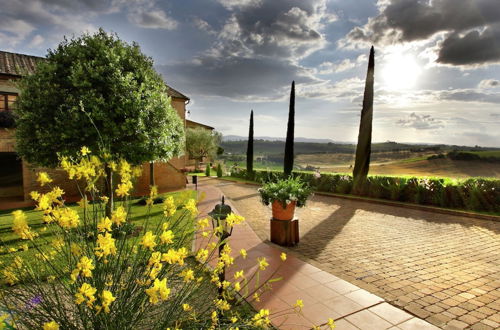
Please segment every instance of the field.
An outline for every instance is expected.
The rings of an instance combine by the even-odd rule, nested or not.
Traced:
[[[381,163],[372,162],[369,174],[398,175],[432,176],[462,178],[473,177],[493,177],[500,178],[500,164],[484,161],[467,161],[446,159],[437,159],[431,160],[414,158],[404,160]],[[318,164],[321,172],[352,173],[352,168],[348,165],[331,165],[316,163]],[[299,159],[305,155],[299,155]],[[301,162],[297,161],[298,165]]]

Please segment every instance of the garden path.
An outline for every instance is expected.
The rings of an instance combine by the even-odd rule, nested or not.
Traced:
[[[398,306],[407,312],[442,328],[451,329],[500,329],[500,222],[440,214],[431,212],[316,195],[309,201],[307,207],[297,211],[300,222],[301,240],[297,247],[279,248],[296,256],[321,270],[321,274],[331,274],[338,277],[346,287],[355,285],[383,298],[387,303],[378,306]],[[219,189],[247,220],[247,222],[261,241],[263,252],[276,246],[268,241],[270,208],[261,205],[256,186],[221,180],[213,179],[202,179],[202,189]],[[318,292],[302,287],[302,292],[325,303]],[[352,321],[349,316],[340,319],[346,321]],[[334,281],[329,288],[335,289]]]
[[[255,223],[259,221],[260,213],[250,213],[245,208],[245,213],[239,212],[239,202],[235,195],[227,194],[235,199],[228,201],[234,212],[246,216],[246,223],[236,226],[230,239],[230,243],[235,260],[235,264],[228,273],[227,277],[232,277],[234,272],[241,269],[245,270],[245,274],[250,274],[257,269],[257,258],[265,256],[270,265],[265,271],[261,272],[261,279],[283,277],[280,281],[272,283],[272,290],[268,291],[261,295],[260,301],[250,301],[256,310],[263,309],[271,309],[271,321],[278,329],[309,329],[314,325],[321,326],[321,329],[327,329],[326,324],[329,318],[335,319],[336,329],[342,330],[357,329],[375,330],[382,329],[407,329],[422,330],[438,329],[425,321],[389,304],[379,297],[328,272],[322,270],[290,254],[284,262],[280,259],[281,249],[274,245],[265,243],[254,231]],[[221,199],[223,190],[226,195],[227,191],[225,183],[214,180],[201,180],[198,189],[206,193],[206,197],[199,205],[200,217],[205,217]],[[304,303],[301,314],[290,312],[297,299],[302,299]],[[206,239],[199,236],[196,240],[194,249],[207,245]],[[243,248],[249,252],[245,260],[239,254],[239,250]],[[285,315],[279,311],[288,311]]]

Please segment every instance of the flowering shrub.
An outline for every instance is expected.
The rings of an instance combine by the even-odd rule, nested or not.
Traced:
[[[0,310],[0,329],[7,320],[18,328],[37,329],[153,329],[182,328],[205,329],[269,328],[273,313],[265,309],[254,312],[246,305],[246,300],[257,299],[269,287],[269,283],[259,283],[259,273],[269,266],[265,256],[256,260],[257,270],[253,274],[239,269],[232,278],[225,279],[224,272],[234,264],[231,245],[214,240],[222,228],[211,228],[208,218],[195,220],[198,214],[197,200],[188,192],[164,198],[161,207],[152,205],[157,198],[157,189],[153,187],[145,203],[147,213],[138,231],[131,233],[124,229],[130,222],[131,205],[128,199],[134,180],[141,172],[124,161],[103,161],[83,147],[79,159],[61,158],[61,165],[72,179],[84,179],[87,184],[82,189],[84,195],[77,208],[67,206],[62,198],[64,192],[55,186],[47,193],[32,192],[31,196],[36,202],[36,210],[42,211],[45,230],[29,226],[25,212],[19,210],[12,213],[12,229],[23,244],[22,251],[10,251],[13,257],[6,265],[2,264],[0,302],[7,310]],[[121,174],[115,193],[122,198],[109,218],[105,216],[106,197],[102,196],[98,183],[104,174],[105,163]],[[207,244],[191,252],[191,245],[194,235],[206,238]],[[245,220],[241,217],[231,213],[226,220],[226,225],[232,227]],[[45,173],[40,173],[38,179],[41,185],[51,185],[52,179]],[[248,256],[244,249],[239,252],[243,259]],[[52,241],[48,239],[47,232],[54,233]],[[301,308],[299,303],[293,310],[297,311]],[[281,259],[286,261],[286,255],[282,254]]]
[[[259,188],[259,192],[261,196],[262,204],[268,205],[273,202],[276,201],[280,202],[284,208],[292,202],[296,202],[296,206],[299,207],[305,206],[307,199],[311,194],[311,190],[299,177],[295,178],[279,179],[275,182],[269,182],[264,184],[262,188]]]
[[[374,175],[368,177],[359,194],[363,196],[442,207],[477,211],[500,212],[500,180],[491,178],[476,178],[460,179],[424,177],[404,177]],[[349,194],[352,190],[352,174],[334,174],[322,173],[318,177],[317,173],[295,171],[292,176],[298,177],[316,191]],[[283,172],[267,170],[254,170],[254,181],[259,183],[276,182],[283,177]],[[243,179],[247,178],[245,169],[234,167],[231,171],[231,176]]]

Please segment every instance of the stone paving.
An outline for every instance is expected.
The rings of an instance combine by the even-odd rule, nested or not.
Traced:
[[[240,291],[256,310],[269,309],[271,321],[276,328],[286,330],[310,329],[316,326],[322,329],[328,329],[327,323],[330,317],[335,319],[335,329],[342,330],[358,329],[365,330],[389,329],[394,330],[436,330],[435,326],[387,303],[381,298],[371,293],[301,260],[293,255],[289,255],[284,262],[280,256],[282,250],[275,246],[264,243],[246,222],[235,227],[229,240],[232,250],[231,254],[235,259],[234,264],[226,273],[227,278],[232,278],[236,271],[243,270],[249,280],[248,288],[252,291],[256,284],[261,283],[267,279],[281,277],[282,279],[271,284],[272,289],[260,293],[259,299],[254,299],[251,292]],[[201,218],[206,216],[220,200],[222,193],[216,186],[201,183],[198,189],[205,193],[206,197],[198,206]],[[270,265],[263,271],[259,271],[259,280],[251,276],[258,269],[257,260],[264,256]],[[209,239],[198,234],[193,247],[195,252],[209,243]],[[300,312],[293,306],[298,299],[303,300],[304,306]],[[242,248],[247,250],[248,256],[243,259],[238,253]],[[212,258],[209,263],[213,268],[217,262],[216,258]],[[229,201],[234,213],[239,213],[234,204]]]
[[[439,327],[447,329],[500,329],[500,222],[481,220],[409,209],[317,195],[310,200],[305,208],[298,210],[297,214],[300,220],[301,240],[299,246],[287,249],[302,259],[323,270],[383,298],[392,305],[400,307],[410,313]],[[208,179],[203,183],[217,186],[248,220],[249,225],[263,241],[268,241],[270,208],[261,205],[256,186],[212,179]]]

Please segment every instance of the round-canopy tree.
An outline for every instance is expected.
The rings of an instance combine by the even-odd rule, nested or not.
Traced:
[[[46,61],[40,62],[35,73],[24,78],[20,83],[21,91],[17,110],[16,150],[28,162],[42,166],[55,167],[58,162],[58,155],[74,157],[83,145],[94,151],[105,151],[114,159],[122,158],[135,165],[149,161],[166,160],[183,153],[184,135],[183,123],[171,105],[166,93],[166,87],[160,75],[154,70],[152,59],[141,53],[139,46],[135,42],[131,45],[121,41],[115,34],[108,34],[101,29],[93,35],[86,34],[82,36],[61,42],[55,50],[49,50]],[[108,172],[108,180],[112,176]]]
[[[205,129],[205,128],[198,127],[196,128],[188,128],[186,132],[186,150],[190,158],[195,159],[195,168],[198,169],[199,168],[199,164],[203,159],[205,157],[214,156],[218,150],[218,146],[222,139],[222,135],[218,132]]]

